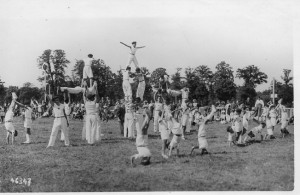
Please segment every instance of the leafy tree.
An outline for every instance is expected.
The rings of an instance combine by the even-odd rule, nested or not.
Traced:
[[[208,66],[204,65],[199,65],[201,66],[196,67],[194,71],[195,77],[196,75],[199,79],[203,80],[206,80],[213,77],[213,73]]]
[[[237,73],[236,77],[242,79],[244,79],[244,86],[248,86],[254,88],[256,88],[256,86],[263,83],[267,83],[267,80],[268,76],[264,73],[260,71],[258,67],[253,65],[250,65],[242,69],[239,68],[237,71]]]
[[[182,87],[181,81],[180,76],[181,78],[180,71],[183,69],[181,68],[177,68],[177,70],[175,74],[171,76],[172,84],[171,82],[170,88],[176,90],[180,90]]]
[[[294,78],[289,76],[291,72],[291,70],[287,69],[283,69],[283,71],[284,75],[282,76],[281,77],[284,82],[285,85],[288,86],[292,86],[292,84],[290,84],[290,81],[294,80],[292,79]]]
[[[46,72],[46,77],[44,76],[38,78],[39,81],[42,82],[46,79],[49,84],[50,84],[52,92],[53,91],[55,95],[56,93],[56,87],[65,85],[65,69],[70,62],[70,61],[66,59],[66,55],[64,51],[59,49],[52,52],[50,49],[44,51],[42,55],[38,57],[38,68],[43,70],[43,66],[46,65],[46,70],[43,72]]]
[[[294,93],[293,84],[289,82],[293,81],[291,80],[294,78],[289,76],[291,71],[291,70],[284,69],[283,71],[284,75],[282,76],[281,77],[283,81],[283,83],[279,82],[276,83],[276,89],[278,96],[278,97],[283,99],[283,101],[282,103],[286,105],[288,107],[292,107],[293,105],[294,97]]]
[[[225,61],[223,61],[216,66],[217,71],[215,72],[214,79],[215,81],[214,90],[216,93],[217,98],[223,101],[225,101],[234,98],[236,95],[236,86],[234,82],[234,78],[232,68],[230,65],[225,63]]]
[[[18,100],[21,102],[25,102],[23,101],[28,100],[26,101],[30,100],[32,98],[34,98],[38,100],[42,97],[42,89],[36,88],[38,87],[33,87],[33,85],[31,83],[27,82],[28,83],[24,83],[23,87],[21,87],[18,91],[19,96]]]
[[[4,84],[3,80],[2,82],[0,78],[0,105],[3,105],[6,94],[6,89],[3,84]]]
[[[6,90],[5,98],[5,102],[8,103],[10,103],[12,99],[12,92],[15,92],[18,97],[19,95],[19,91],[18,93],[19,88],[16,86],[9,86]]]
[[[156,84],[154,85],[158,85],[158,84],[160,77],[166,74],[166,69],[164,68],[158,68],[154,70],[151,75],[150,82],[151,83]]]

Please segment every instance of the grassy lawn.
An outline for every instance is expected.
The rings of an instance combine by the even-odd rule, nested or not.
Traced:
[[[210,155],[201,156],[198,149],[193,156],[189,155],[192,146],[197,144],[197,132],[193,131],[190,135],[186,135],[188,139],[181,142],[179,156],[174,156],[166,161],[160,156],[161,145],[160,135],[153,133],[152,122],[149,128],[149,147],[152,153],[151,164],[147,166],[138,165],[132,169],[129,157],[136,153],[135,141],[127,140],[120,135],[118,124],[116,120],[101,124],[105,135],[102,141],[93,146],[88,146],[86,142],[81,140],[82,121],[71,120],[70,141],[73,147],[64,147],[62,142],[56,139],[56,146],[50,149],[46,149],[52,127],[53,119],[46,118],[34,121],[32,137],[33,144],[27,145],[20,144],[25,140],[22,119],[16,118],[14,125],[19,132],[15,146],[5,145],[6,132],[3,124],[0,125],[0,134],[1,138],[0,147],[0,192],[30,192],[105,191],[192,191],[237,190],[268,190],[285,191],[294,189],[294,126],[289,126],[291,135],[286,137],[260,143],[255,142],[245,147],[227,147],[227,137],[226,126],[219,123],[209,123],[207,129],[207,133]],[[22,184],[11,183],[11,178],[25,178],[31,178],[30,186]],[[275,128],[275,136],[279,137],[280,127],[278,124]],[[250,123],[250,127],[254,127],[255,123]]]

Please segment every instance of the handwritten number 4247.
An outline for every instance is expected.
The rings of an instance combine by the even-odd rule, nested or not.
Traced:
[[[26,185],[30,186],[31,184],[31,178],[26,178],[28,179],[24,178],[20,178],[18,177],[14,179],[15,178],[11,178],[10,182],[11,181],[13,183],[23,185],[21,184]]]

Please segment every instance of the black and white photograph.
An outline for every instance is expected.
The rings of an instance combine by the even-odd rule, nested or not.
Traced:
[[[295,182],[295,154],[294,107],[294,87],[299,76],[294,69],[296,41],[300,41],[295,32],[297,19],[295,15],[300,6],[295,0],[133,0],[0,0],[0,179],[0,193],[91,192],[165,192],[249,191],[295,192],[298,188]]]

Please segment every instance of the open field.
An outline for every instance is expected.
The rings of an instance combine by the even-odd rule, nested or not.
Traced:
[[[179,157],[174,156],[166,161],[160,156],[161,145],[160,135],[153,133],[152,121],[149,130],[149,147],[153,155],[149,166],[136,165],[133,169],[130,165],[129,157],[136,153],[135,141],[127,140],[120,135],[118,124],[116,120],[101,124],[105,135],[102,141],[93,146],[88,146],[86,142],[81,140],[82,121],[71,120],[70,141],[73,147],[64,147],[62,142],[56,139],[56,146],[50,149],[46,149],[52,127],[53,119],[46,118],[34,121],[32,137],[33,144],[27,145],[19,144],[25,140],[25,135],[21,118],[16,118],[15,127],[19,132],[15,146],[5,145],[5,138],[6,132],[3,124],[0,125],[0,134],[1,138],[0,147],[0,192],[27,192],[106,191],[197,191],[228,190],[294,190],[294,125],[289,126],[290,136],[260,143],[255,142],[245,147],[227,147],[227,137],[226,126],[216,122],[208,124],[207,133],[209,146],[208,151],[212,153],[202,157],[197,149],[193,156],[189,155],[192,145],[197,145],[197,132],[193,131],[181,144]],[[11,178],[31,178],[31,185],[17,184],[11,182]],[[278,124],[275,129],[275,136],[279,137],[280,127]],[[255,123],[250,122],[250,127],[254,127]]]

